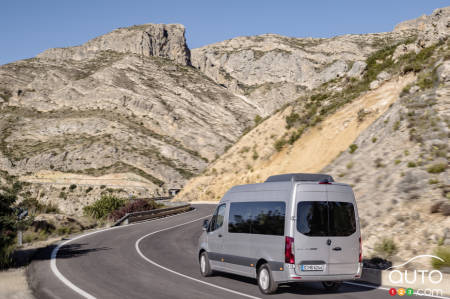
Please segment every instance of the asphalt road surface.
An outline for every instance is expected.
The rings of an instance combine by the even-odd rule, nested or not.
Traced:
[[[291,286],[280,286],[278,293],[270,296],[264,295],[259,291],[256,280],[228,274],[221,274],[206,278],[200,276],[196,250],[198,237],[202,231],[201,226],[203,219],[212,213],[215,205],[196,205],[194,211],[174,216],[98,232],[73,239],[60,248],[56,257],[52,271],[51,253],[54,248],[42,251],[28,269],[28,277],[34,292],[37,298],[164,298],[299,298],[392,298],[386,290],[354,285],[344,284],[337,293],[326,293],[320,283],[301,283]]]

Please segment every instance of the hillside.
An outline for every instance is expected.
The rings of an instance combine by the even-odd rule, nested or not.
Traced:
[[[363,231],[364,245],[368,255],[376,253],[376,245],[384,238],[393,240],[402,254],[401,260],[420,254],[431,253],[434,246],[441,244],[450,245],[450,180],[448,164],[449,155],[450,119],[450,60],[437,60],[435,72],[435,82],[428,88],[420,88],[421,81],[416,81],[408,86],[402,93],[400,98],[379,118],[368,127],[353,143],[356,149],[353,153],[346,151],[320,171],[331,174],[341,182],[352,184],[356,193]],[[401,237],[409,234],[415,234],[413,239]],[[448,59],[450,52],[447,44],[446,54]]]
[[[347,149],[353,142],[368,126],[388,109],[390,105],[397,100],[403,88],[414,80],[415,76],[411,75],[386,82],[383,86],[360,97],[328,117],[319,124],[306,131],[301,137],[290,146],[278,151],[275,146],[276,141],[292,131],[286,128],[286,118],[292,114],[292,106],[279,112],[263,122],[244,136],[226,152],[226,154],[208,166],[204,174],[193,178],[185,187],[179,197],[185,200],[205,200],[220,199],[225,192],[234,185],[245,183],[262,182],[273,173],[310,172],[317,172],[330,163],[343,151]],[[369,114],[362,121],[358,121],[358,114],[363,109]]]
[[[327,81],[312,85],[296,98],[286,102],[273,114],[263,119],[258,119],[257,125],[241,138],[218,159],[209,165],[202,174],[190,180],[178,196],[178,200],[205,201],[218,201],[232,185],[264,181],[269,175],[291,172],[329,172],[338,180],[354,186],[361,217],[363,232],[363,242],[367,256],[380,255],[376,248],[379,242],[386,238],[393,238],[403,257],[418,254],[417,249],[422,247],[429,254],[437,244],[450,244],[448,158],[450,106],[449,85],[449,62],[450,58],[449,29],[450,7],[435,10],[432,15],[399,24],[393,33],[404,32],[400,39],[368,52],[358,63],[363,66],[358,74],[346,72]],[[415,233],[414,243],[386,233],[387,227],[393,227],[398,236]],[[416,36],[402,39],[411,32],[415,32]],[[193,64],[196,65],[195,50],[193,50]],[[234,44],[232,40],[223,43]]]
[[[116,185],[121,188],[125,184],[129,192],[141,196],[162,194],[169,188],[182,186],[187,179],[199,172],[227,146],[233,143],[251,123],[256,113],[253,107],[220,86],[189,65],[190,57],[184,38],[184,28],[180,25],[159,25],[149,24],[114,31],[104,36],[92,40],[81,46],[70,48],[48,50],[37,57],[0,66],[0,169],[34,183],[46,183],[30,190],[34,197],[41,191],[47,194],[39,199],[56,202],[62,199],[57,196],[64,187],[77,182],[70,180],[72,174],[86,175],[84,182],[99,190],[99,186],[112,183],[99,181],[96,177],[107,174],[123,174]],[[83,199],[78,205],[95,200],[94,193],[88,194],[79,188],[73,192],[74,198]],[[66,185],[53,185],[52,191],[48,190],[46,178],[56,176],[66,181]],[[138,175],[144,188],[132,188],[129,178]],[[151,41],[147,45],[140,41],[145,37]]]
[[[344,77],[357,77],[361,75],[366,67],[365,61],[370,54],[386,46],[416,38],[418,31],[414,28],[407,29],[393,32],[357,35],[346,35],[329,38],[295,38],[271,34],[235,38],[200,48],[192,50],[192,65],[200,70],[216,82],[225,86],[231,91],[245,98],[255,104],[259,112],[263,117],[269,115],[285,104],[291,102],[300,96],[324,83]]]
[[[386,187],[386,203],[399,204],[399,192],[413,194],[418,206],[433,207],[434,214],[419,211],[422,218],[434,223],[446,220],[448,146],[448,128],[439,120],[448,119],[447,64],[449,58],[448,37],[449,8],[435,10],[432,15],[401,23],[391,32],[321,38],[296,38],[270,34],[236,38],[192,50],[187,47],[184,26],[176,24],[147,24],[118,29],[74,47],[50,49],[33,58],[0,66],[0,180],[14,176],[23,184],[18,201],[34,200],[59,213],[77,217],[82,215],[83,207],[96,201],[103,195],[113,194],[120,198],[166,195],[169,188],[184,188],[176,200],[218,200],[231,185],[258,182],[275,173],[328,171],[342,181],[354,184],[362,208],[374,211],[369,194],[376,194],[377,181],[357,181],[363,172],[372,174],[372,180],[388,169],[394,183]],[[408,109],[407,94],[419,102],[427,95],[438,98],[445,105],[435,104],[431,110],[439,116],[438,126],[425,126],[420,118],[416,121],[426,131],[404,129],[402,121],[413,117],[415,112],[405,112],[402,119],[384,122],[386,116]],[[433,137],[426,151],[439,151],[433,161],[424,159],[431,153],[414,149],[425,141],[417,139],[418,133]],[[420,182],[432,182],[422,186],[425,193],[406,192],[400,187],[407,178],[414,184],[420,177]],[[365,247],[373,249],[373,241],[382,235],[365,233]],[[380,119],[386,127],[380,128],[376,142],[371,143],[360,138],[373,138],[374,126],[380,126]],[[409,160],[397,158],[398,153],[407,151],[417,167],[408,167]],[[435,174],[427,170],[436,162],[442,171]],[[365,166],[357,169],[355,158],[360,155]],[[447,240],[444,232],[439,231],[435,238]],[[392,145],[402,138],[413,138],[408,142]],[[389,125],[397,127],[396,136],[388,129]],[[394,160],[394,165],[382,162],[382,158]],[[372,216],[363,212],[363,222]],[[372,221],[367,227],[376,230]],[[354,154],[347,153],[350,146]],[[413,170],[420,173],[407,174]]]

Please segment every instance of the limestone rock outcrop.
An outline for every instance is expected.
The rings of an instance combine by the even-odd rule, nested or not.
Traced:
[[[169,59],[179,64],[186,65],[190,65],[190,51],[186,44],[184,26],[179,24],[146,24],[117,29],[107,34],[95,38],[80,46],[64,48],[55,48],[47,50],[37,56],[39,58],[61,59],[63,60],[67,59],[80,60],[93,58],[100,51],[105,51],[109,50],[121,53],[130,53],[145,56],[155,56]]]

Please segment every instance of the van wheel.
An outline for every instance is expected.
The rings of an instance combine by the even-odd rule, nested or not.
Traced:
[[[213,272],[210,265],[209,259],[207,255],[206,251],[205,251],[201,253],[199,260],[200,266],[200,270],[201,274],[203,277],[207,277],[212,276]]]
[[[278,287],[278,285],[274,280],[270,269],[268,265],[267,264],[263,264],[258,270],[257,281],[258,279],[258,285],[261,292],[265,294],[271,294],[275,293]]]
[[[338,281],[323,281],[322,283],[324,287],[327,291],[337,291],[340,287],[342,283]]]

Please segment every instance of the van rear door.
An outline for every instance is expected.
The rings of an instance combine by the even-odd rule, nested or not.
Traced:
[[[354,274],[358,271],[359,261],[359,240],[360,236],[358,222],[357,211],[353,192],[350,186],[342,185],[326,184],[329,213],[329,225],[330,229],[329,236],[331,243],[328,247],[329,251],[328,270],[328,274],[332,275],[343,274]]]
[[[327,244],[328,238],[328,228],[327,197],[325,185],[313,184],[298,184],[296,190],[296,195],[295,212],[296,218],[294,231],[295,261],[297,273],[302,276],[319,275],[324,275],[328,274],[328,269],[329,247]]]

